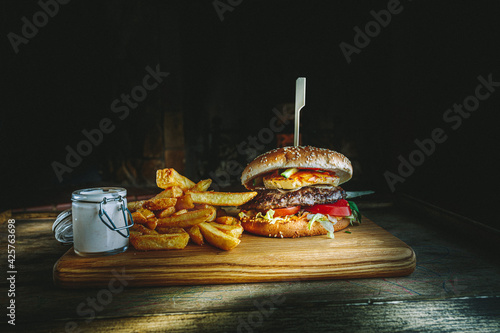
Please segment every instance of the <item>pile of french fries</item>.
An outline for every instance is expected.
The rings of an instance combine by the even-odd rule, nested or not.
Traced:
[[[208,190],[212,182],[211,178],[195,183],[172,168],[157,170],[156,183],[163,191],[148,200],[136,201],[128,203],[128,208],[132,215],[134,226],[130,228],[130,243],[138,250],[160,250],[181,249],[185,248],[190,240],[196,244],[202,245],[206,242],[222,250],[231,250],[239,244],[243,229],[239,220],[235,217],[228,215],[222,207],[233,206],[239,206],[251,200],[257,193],[253,192],[216,192]]]

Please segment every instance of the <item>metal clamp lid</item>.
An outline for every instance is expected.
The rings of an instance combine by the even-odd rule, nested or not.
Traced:
[[[130,234],[129,230],[134,224],[131,212],[130,212],[125,204],[122,195],[116,198],[108,199],[105,196],[102,200],[99,205],[99,217],[104,224],[111,230],[118,232],[122,237],[128,238]],[[124,226],[120,227],[117,227],[106,211],[103,206],[110,201],[118,201],[121,205],[118,210],[122,211],[123,216]],[[127,224],[127,216],[126,211],[130,220],[131,224]],[[126,235],[120,231],[126,228]],[[106,222],[105,217],[107,220]]]
[[[64,245],[69,245],[73,243],[73,236],[72,213],[72,209],[70,208],[60,213],[57,217],[52,226],[52,230],[57,241],[58,241]]]

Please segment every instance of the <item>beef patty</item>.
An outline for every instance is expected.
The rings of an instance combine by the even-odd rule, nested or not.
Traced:
[[[346,193],[342,188],[338,186],[335,188],[315,187],[303,187],[297,190],[293,191],[265,190],[259,191],[255,198],[241,207],[244,210],[265,210],[295,206],[311,206],[317,204],[333,203],[338,200],[346,197]]]

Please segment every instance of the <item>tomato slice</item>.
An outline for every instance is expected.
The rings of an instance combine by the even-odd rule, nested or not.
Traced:
[[[326,215],[337,216],[351,216],[351,210],[346,199],[341,199],[332,204],[320,204],[311,206],[306,208],[306,210],[312,213],[318,213]]]
[[[292,206],[290,207],[274,209],[274,217],[277,217],[282,216],[295,214],[300,210],[300,206]]]

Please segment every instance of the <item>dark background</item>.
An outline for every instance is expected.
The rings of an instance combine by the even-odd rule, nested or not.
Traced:
[[[354,163],[355,177],[343,187],[348,190],[374,189],[380,194],[392,194],[383,173],[389,171],[397,175],[400,155],[406,159],[417,147],[414,141],[428,139],[435,128],[442,128],[447,137],[404,182],[396,184],[395,194],[408,194],[474,219],[498,227],[499,222],[493,218],[498,196],[497,122],[500,102],[500,86],[455,130],[442,119],[445,111],[474,93],[480,75],[500,83],[500,26],[498,16],[499,5],[493,1],[458,3],[450,1],[400,1],[401,11],[348,63],[339,46],[343,42],[353,45],[356,25],[362,29],[374,19],[370,12],[386,9],[389,1],[240,1],[233,1],[232,11],[224,11],[222,21],[212,1],[128,1],[86,2],[73,0],[59,9],[27,44],[21,44],[16,55],[7,36],[11,32],[21,35],[24,16],[29,20],[41,9],[37,2],[2,1],[1,52],[2,107],[0,131],[2,165],[0,194],[2,210],[41,204],[54,199],[69,201],[71,190],[98,184],[149,187],[152,180],[139,179],[132,185],[115,171],[123,160],[142,159],[145,133],[162,133],[164,115],[181,114],[182,118],[171,118],[183,128],[185,159],[184,174],[194,180],[220,174],[230,160],[244,166],[251,155],[238,153],[236,146],[270,125],[273,109],[294,101],[295,81],[300,75],[307,78],[306,106],[302,111],[302,143],[331,148],[345,153]],[[64,162],[66,145],[75,147],[83,138],[81,130],[95,128],[104,116],[112,119],[116,128],[59,183],[51,166],[52,161]],[[170,75],[125,119],[120,121],[110,108],[111,102],[143,81],[146,66],[157,66]],[[239,189],[239,177],[233,175],[226,187]],[[276,142],[259,145],[256,152],[261,153],[275,146]]]

